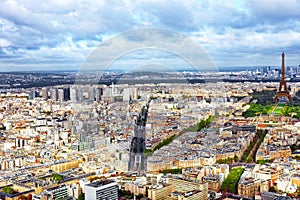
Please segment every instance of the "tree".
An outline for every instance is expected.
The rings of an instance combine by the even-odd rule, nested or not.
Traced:
[[[182,169],[180,168],[178,169],[167,169],[159,171],[162,172],[164,174],[169,174],[167,173],[176,174],[182,174]]]
[[[4,186],[2,189],[3,192],[7,194],[13,194],[14,192],[13,188],[9,186]]]
[[[82,193],[78,196],[78,200],[85,200],[85,195],[86,194]]]
[[[234,161],[237,162],[238,162],[239,159],[237,155],[234,156]]]
[[[236,193],[239,179],[243,172],[243,168],[241,167],[237,168],[233,168],[227,177],[224,181],[221,187],[221,191],[226,191],[232,193]]]
[[[247,158],[246,163],[251,163],[253,161],[252,157],[248,157],[250,158]]]
[[[276,192],[276,190],[274,186],[272,186],[271,188],[270,186],[269,192]]]
[[[63,177],[59,174],[52,174],[52,177],[54,181],[58,182],[63,180]]]

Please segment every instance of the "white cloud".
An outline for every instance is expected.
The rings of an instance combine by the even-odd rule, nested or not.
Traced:
[[[3,47],[7,47],[11,45],[11,44],[8,40],[1,38],[0,39],[0,48]]]

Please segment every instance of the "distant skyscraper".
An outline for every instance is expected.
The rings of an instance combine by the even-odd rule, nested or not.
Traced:
[[[31,100],[35,98],[36,97],[36,93],[35,89],[31,89],[29,92],[28,99]]]
[[[126,101],[127,102],[131,100],[131,95],[130,91],[131,93],[130,88],[124,88],[123,91],[123,101]]]
[[[296,69],[296,74],[299,75],[300,75],[300,64]]]
[[[48,98],[48,88],[47,87],[43,87],[42,90],[42,98],[45,100],[49,99]]]
[[[110,87],[106,87],[108,88],[105,88],[104,94],[107,96],[113,96],[113,89]]]
[[[51,99],[55,101],[57,101],[58,97],[58,89],[56,88],[52,88],[51,91]]]
[[[137,98],[137,92],[136,88],[124,88],[123,91],[123,101],[127,101],[125,102],[133,100]]]
[[[292,67],[287,67],[287,71],[286,74],[290,76],[291,74],[292,76],[293,71]]]
[[[101,100],[101,96],[103,95],[103,89],[101,88],[96,88],[95,93],[95,99],[97,102]]]
[[[266,75],[268,72],[268,67],[266,66],[264,66],[262,71],[262,75]]]
[[[77,102],[78,98],[77,100],[77,88],[73,87],[71,87],[70,90],[70,100],[73,102]]]
[[[59,88],[57,94],[58,92],[58,99],[57,97],[58,101],[64,101],[64,91],[61,87],[60,90]]]
[[[94,87],[90,87],[89,89],[88,87],[88,100],[95,101],[95,92]]]
[[[64,91],[64,101],[66,101],[70,100],[70,88],[68,87],[63,89]]]
[[[78,87],[80,88],[77,88],[77,94],[76,92],[77,97],[77,101],[82,102],[84,98],[83,94],[84,94],[83,88],[82,87]]]

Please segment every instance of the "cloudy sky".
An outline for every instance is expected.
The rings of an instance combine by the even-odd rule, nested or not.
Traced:
[[[35,0],[0,0],[0,71],[33,70],[62,69],[79,69],[93,51],[104,43],[128,31],[144,28],[160,28],[174,31],[186,37],[196,43],[206,51],[216,66],[262,66],[267,65],[280,66],[280,54],[283,49],[286,53],[286,64],[292,66],[300,65],[300,0],[197,0],[178,1],[174,0],[77,0],[49,0],[45,1]],[[138,58],[148,58],[162,60],[167,58],[172,51],[159,53],[151,50],[147,53],[143,50],[139,52],[131,52],[123,60],[129,63],[134,61]],[[115,44],[114,41],[105,45]]]

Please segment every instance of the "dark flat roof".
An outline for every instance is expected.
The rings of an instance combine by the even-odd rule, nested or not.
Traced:
[[[112,183],[116,182],[115,181],[107,179],[108,180],[101,180],[95,181],[89,184],[87,184],[87,186],[94,187],[96,188],[102,186]]]

